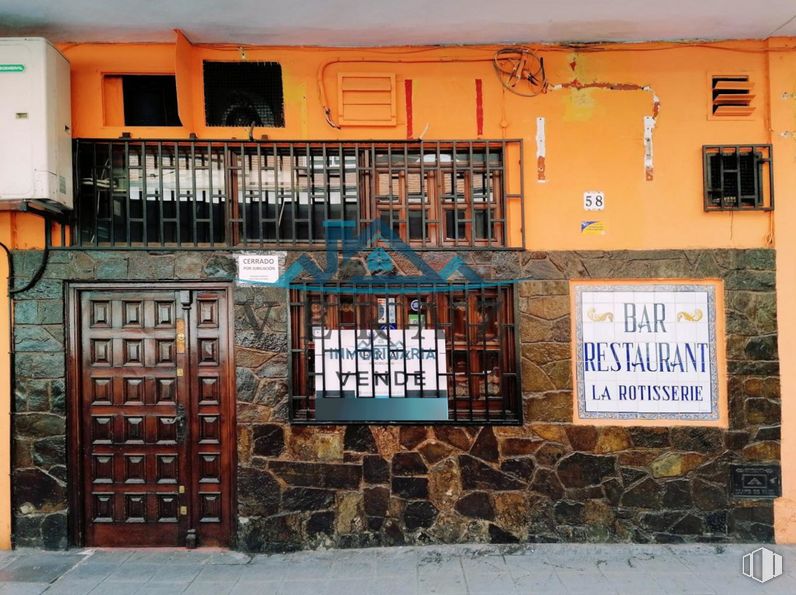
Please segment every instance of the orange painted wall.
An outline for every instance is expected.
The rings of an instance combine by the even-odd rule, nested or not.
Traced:
[[[781,367],[782,420],[781,461],[783,480],[783,497],[775,501],[775,522],[776,540],[780,543],[796,543],[796,443],[796,235],[792,232],[796,220],[796,202],[793,197],[796,186],[796,38],[770,40],[774,48],[789,48],[794,51],[773,54],[770,66],[770,93],[772,100],[772,133],[777,160],[782,166],[775,170],[775,186],[780,192],[775,214],[778,233],[776,242],[777,256],[777,304],[779,352]]]
[[[246,48],[247,61],[279,61],[283,71],[286,127],[256,129],[253,137],[275,139],[406,139],[405,79],[413,80],[413,131],[427,139],[477,139],[475,79],[483,80],[484,138],[520,138],[524,140],[527,244],[528,249],[631,249],[764,246],[772,221],[765,213],[704,213],[702,209],[702,144],[771,142],[766,42],[729,42],[708,47],[673,47],[669,44],[613,47],[606,51],[573,51],[562,48],[541,48],[549,81],[553,84],[573,81],[627,83],[650,87],[650,91],[552,89],[545,95],[527,99],[503,90],[490,62],[496,47],[344,49]],[[202,60],[241,60],[240,49],[191,46],[183,39],[176,45],[77,45],[62,48],[72,64],[73,120],[75,137],[117,137],[124,131],[141,138],[185,138],[192,131],[200,138],[248,138],[247,129],[204,126]],[[112,127],[103,125],[102,74],[176,72],[183,127],[173,128]],[[335,119],[337,114],[337,75],[341,72],[395,72],[397,83],[397,126],[331,128],[324,119],[319,96],[319,70],[326,64],[322,79]],[[745,120],[716,121],[708,118],[710,74],[747,72],[755,84],[755,115]],[[654,181],[644,179],[643,117],[653,113],[653,95],[661,100],[654,136]],[[536,117],[546,118],[546,183],[536,180]],[[598,215],[585,213],[581,203],[585,190],[604,190],[608,208]],[[608,232],[602,236],[584,236],[579,229],[581,220],[602,219]]]

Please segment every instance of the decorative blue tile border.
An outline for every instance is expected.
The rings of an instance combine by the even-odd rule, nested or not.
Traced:
[[[716,287],[712,284],[669,283],[615,284],[578,284],[574,286],[575,296],[575,337],[576,378],[579,418],[584,419],[649,420],[709,420],[714,421],[719,419],[719,396],[716,322]],[[688,413],[612,412],[602,412],[586,411],[584,365],[582,356],[583,348],[583,292],[608,292],[613,293],[622,291],[636,293],[661,292],[694,292],[707,293],[708,309],[709,343],[711,374],[711,411],[704,413]]]

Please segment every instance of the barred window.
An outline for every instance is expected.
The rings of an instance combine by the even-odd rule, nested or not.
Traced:
[[[452,248],[504,247],[508,245],[506,215],[512,201],[521,229],[523,217],[520,169],[508,171],[508,161],[521,166],[520,141],[456,141],[369,143],[293,143],[186,141],[143,141],[122,139],[110,141],[77,141],[77,195],[75,243],[80,246],[168,246],[197,247],[221,245],[255,247],[323,244],[327,238],[327,221],[348,223],[361,233],[387,231],[413,248],[435,247]]]
[[[291,417],[296,422],[440,422],[512,423],[520,421],[520,385],[512,290],[508,287],[469,288],[463,285],[399,285],[395,283],[382,286],[331,285],[320,287],[296,286],[291,292]]]
[[[704,207],[706,211],[715,210],[773,210],[773,177],[771,161],[771,145],[720,145],[720,146],[703,146],[704,176]]]

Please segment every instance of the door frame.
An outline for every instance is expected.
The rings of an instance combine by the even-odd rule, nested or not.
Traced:
[[[64,323],[67,339],[65,347],[66,364],[66,401],[67,483],[68,504],[67,529],[70,545],[81,547],[85,544],[85,521],[83,513],[84,504],[82,491],[83,473],[81,452],[83,447],[80,386],[80,363],[79,350],[81,329],[77,326],[80,320],[80,294],[87,291],[164,290],[209,290],[224,291],[227,303],[226,312],[229,332],[226,338],[228,358],[226,363],[227,379],[225,388],[229,397],[222,410],[226,420],[222,436],[227,442],[227,448],[231,448],[227,504],[226,513],[229,517],[229,545],[234,548],[237,538],[237,468],[238,464],[236,407],[237,403],[234,344],[235,327],[233,286],[232,282],[200,282],[192,281],[180,282],[164,281],[110,282],[67,282]]]

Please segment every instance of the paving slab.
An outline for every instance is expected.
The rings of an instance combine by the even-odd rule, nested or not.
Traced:
[[[0,570],[0,584],[7,583],[42,583],[47,584],[55,580],[69,570],[84,558],[83,554],[75,554],[37,551],[37,550],[20,551],[18,556],[7,565]]]
[[[741,557],[761,546],[755,545],[526,544],[501,546],[485,545],[407,547],[311,551],[269,555],[254,555],[215,549],[186,550],[170,548],[143,550],[74,549],[64,553],[22,549],[0,553],[0,594],[138,595],[184,593],[203,595],[245,594],[336,595],[524,595],[529,593],[602,595],[606,594],[775,595],[796,593],[796,546],[766,546],[783,556],[783,575],[763,585],[741,574]]]

